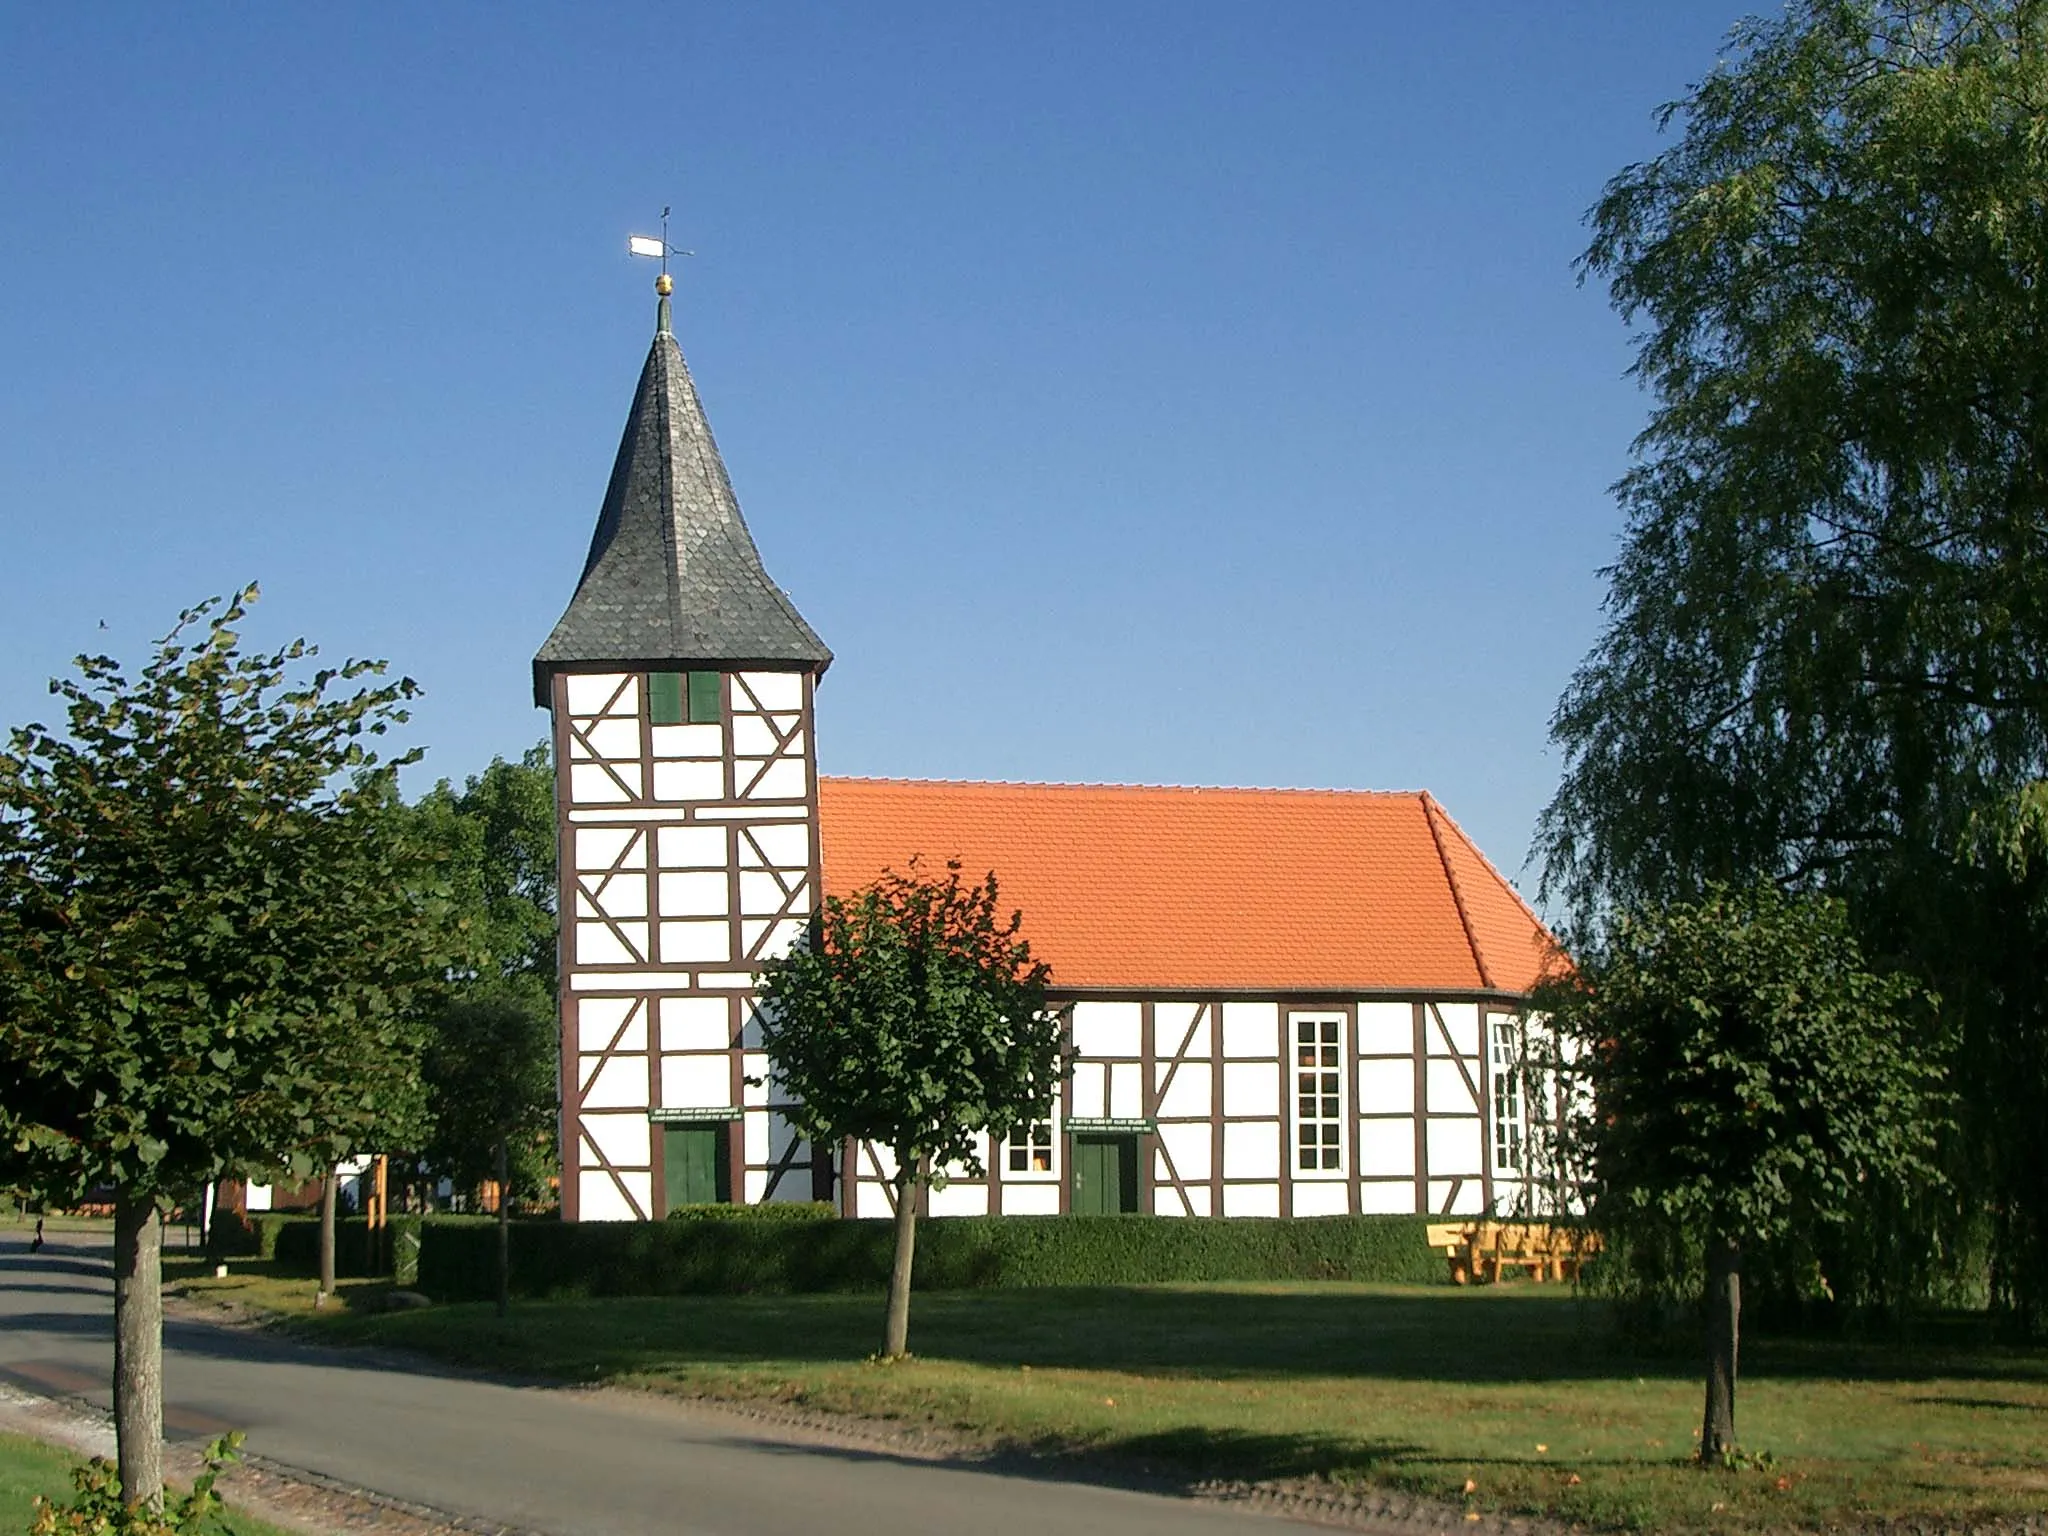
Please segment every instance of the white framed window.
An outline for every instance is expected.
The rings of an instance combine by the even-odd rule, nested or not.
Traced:
[[[1516,1018],[1494,1014],[1490,1020],[1489,1041],[1492,1090],[1492,1117],[1493,1166],[1497,1172],[1521,1171],[1524,1159],[1525,1124],[1523,1098],[1521,1035]]]
[[[1344,1014],[1295,1014],[1289,1016],[1293,1053],[1294,1178],[1303,1179],[1342,1177],[1344,1170],[1343,1038]]]
[[[1003,1153],[1003,1174],[1006,1179],[1050,1177],[1056,1173],[1056,1143],[1054,1123],[1049,1119],[1018,1123],[1006,1139]]]

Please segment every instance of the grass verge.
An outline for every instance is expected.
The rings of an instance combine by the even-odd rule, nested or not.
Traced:
[[[1702,1388],[1693,1360],[1631,1353],[1613,1337],[1600,1310],[1558,1288],[1516,1285],[1467,1289],[1303,1283],[931,1293],[913,1301],[911,1362],[873,1364],[883,1308],[879,1296],[690,1297],[520,1302],[502,1324],[485,1305],[374,1312],[377,1285],[344,1286],[342,1307],[314,1314],[311,1281],[278,1279],[245,1264],[225,1280],[194,1275],[185,1290],[276,1314],[323,1339],[399,1346],[470,1366],[937,1427],[981,1447],[1102,1456],[1187,1481],[1318,1479],[1338,1489],[1377,1484],[1488,1512],[1542,1515],[1596,1526],[1727,1532],[1900,1521],[1983,1522],[2048,1506],[2048,1351],[1998,1348],[1961,1321],[1908,1344],[1759,1340],[1745,1345],[1739,1424],[1756,1463],[1740,1472],[1702,1472],[1691,1465]]]
[[[33,1516],[33,1502],[38,1495],[63,1500],[73,1491],[72,1470],[83,1462],[75,1453],[24,1437],[0,1432],[0,1532],[26,1532]],[[229,1509],[215,1527],[242,1536],[291,1536],[288,1532]]]

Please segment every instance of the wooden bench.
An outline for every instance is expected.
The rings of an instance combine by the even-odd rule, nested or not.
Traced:
[[[1524,1269],[1535,1281],[1576,1279],[1584,1262],[1601,1249],[1599,1234],[1575,1226],[1538,1222],[1484,1221],[1430,1224],[1426,1240],[1447,1257],[1452,1283],[1462,1285],[1476,1280],[1497,1284],[1504,1269]]]

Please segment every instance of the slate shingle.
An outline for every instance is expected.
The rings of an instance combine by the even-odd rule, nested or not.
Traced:
[[[737,503],[680,349],[665,324],[657,332],[640,380],[578,588],[533,664],[536,704],[547,707],[550,674],[600,664],[667,670],[752,666],[823,671],[832,654],[766,573]]]

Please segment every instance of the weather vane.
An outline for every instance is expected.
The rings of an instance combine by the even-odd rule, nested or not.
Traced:
[[[691,257],[694,252],[677,248],[670,244],[668,236],[670,209],[666,204],[661,211],[661,235],[657,237],[637,235],[630,236],[628,242],[629,254],[633,256],[659,259],[661,267],[656,284],[656,292],[665,299],[672,293],[673,283],[668,268],[670,256]]]

